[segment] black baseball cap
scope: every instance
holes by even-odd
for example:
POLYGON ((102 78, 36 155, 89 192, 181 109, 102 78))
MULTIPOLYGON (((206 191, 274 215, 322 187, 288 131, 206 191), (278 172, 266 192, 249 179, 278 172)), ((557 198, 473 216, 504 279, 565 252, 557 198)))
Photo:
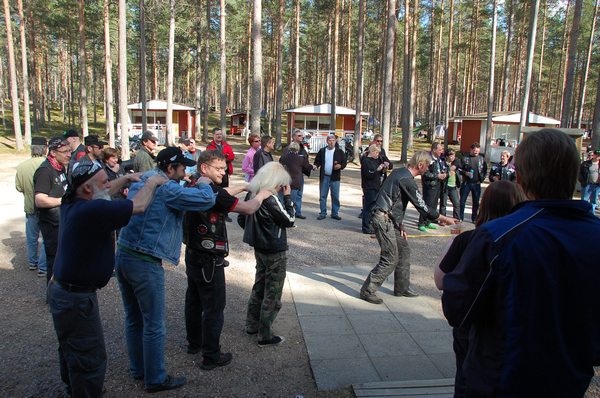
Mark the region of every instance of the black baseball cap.
POLYGON ((64 131, 63 136, 65 138, 75 137, 79 137, 79 135, 76 130, 72 129, 68 129, 70 130, 64 131))
POLYGON ((47 145, 47 141, 46 138, 42 137, 32 137, 31 140, 31 145, 36 145, 45 146, 47 145))
POLYGON ((195 161, 184 156, 181 150, 177 147, 167 147, 159 152, 156 158, 157 164, 160 166, 176 163, 182 164, 185 166, 192 166, 197 165, 195 161))
POLYGON ((107 145, 107 142, 99 140, 99 137, 96 135, 88 135, 88 136, 84 138, 85 147, 86 146, 94 146, 92 145, 102 146, 107 145))

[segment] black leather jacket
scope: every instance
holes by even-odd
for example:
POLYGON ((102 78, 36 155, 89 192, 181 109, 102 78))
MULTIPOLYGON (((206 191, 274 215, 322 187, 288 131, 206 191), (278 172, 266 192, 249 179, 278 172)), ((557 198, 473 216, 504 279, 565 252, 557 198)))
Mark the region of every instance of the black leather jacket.
POLYGON ((288 249, 286 229, 294 225, 295 217, 295 209, 289 194, 284 196, 284 204, 281 203, 278 197, 274 194, 263 201, 261 207, 252 215, 237 218, 240 224, 244 230, 243 241, 251 246, 256 250, 265 253, 277 253, 288 249))
POLYGON ((446 163, 442 160, 433 158, 432 162, 431 162, 427 171, 421 177, 423 189, 428 188, 438 188, 442 186, 444 181, 439 179, 438 176, 441 173, 447 173, 446 163))
POLYGON ((373 206, 373 212, 378 211, 385 213, 391 218, 396 228, 400 229, 404 217, 408 202, 412 203, 419 213, 428 219, 433 220, 439 219, 439 214, 435 208, 430 208, 426 205, 418 188, 415 180, 411 172, 407 168, 403 167, 398 169, 393 170, 383 183, 373 206))
POLYGON ((478 155, 476 159, 469 154, 464 156, 461 162, 461 166, 457 169, 461 175, 462 181, 460 182, 467 183, 483 183, 487 174, 487 163, 482 155, 478 155), (479 179, 476 181, 468 177, 466 173, 475 168, 478 170, 479 179))
POLYGON ((503 165, 500 163, 494 163, 491 165, 489 178, 490 182, 496 181, 495 177, 499 177, 500 180, 515 181, 516 177, 515 170, 514 166, 509 163, 503 165))

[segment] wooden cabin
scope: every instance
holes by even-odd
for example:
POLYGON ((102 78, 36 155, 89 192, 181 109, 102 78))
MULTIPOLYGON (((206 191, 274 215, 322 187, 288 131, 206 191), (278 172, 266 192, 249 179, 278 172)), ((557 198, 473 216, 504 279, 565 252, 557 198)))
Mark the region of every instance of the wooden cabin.
MULTIPOLYGON (((298 128, 306 134, 310 134, 311 138, 309 139, 310 147, 310 153, 317 153, 322 147, 326 146, 326 136, 333 132, 339 137, 346 137, 353 138, 354 134, 356 111, 346 107, 340 106, 336 106, 336 125, 331 127, 331 104, 320 104, 318 105, 309 105, 297 108, 285 110, 284 112, 288 114, 287 121, 287 126, 288 142, 291 142, 291 135, 294 129, 298 128)), ((365 112, 361 112, 360 129, 360 134, 358 138, 359 146, 360 144, 362 135, 363 117, 368 117, 369 113, 365 112)))
MULTIPOLYGON (((160 145, 166 143, 166 126, 167 102, 160 100, 152 100, 147 102, 147 130, 152 132, 157 136, 160 145)), ((172 113, 173 126, 176 137, 196 138, 195 124, 194 120, 195 116, 195 108, 188 106, 174 103, 172 113)), ((129 132, 130 136, 142 135, 142 103, 135 103, 128 105, 129 125, 129 132)), ((120 132, 120 125, 117 130, 120 132)))

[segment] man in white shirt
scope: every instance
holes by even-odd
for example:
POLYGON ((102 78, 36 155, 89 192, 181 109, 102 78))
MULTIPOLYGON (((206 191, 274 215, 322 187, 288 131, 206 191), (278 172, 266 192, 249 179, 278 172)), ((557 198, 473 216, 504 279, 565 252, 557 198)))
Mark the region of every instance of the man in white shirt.
POLYGON ((340 203, 339 198, 341 170, 345 168, 347 163, 345 153, 335 145, 337 138, 334 134, 330 134, 327 138, 327 146, 321 149, 317 154, 314 163, 315 166, 320 169, 320 182, 319 187, 320 197, 319 201, 320 205, 320 212, 317 220, 323 220, 327 214, 327 209, 326 204, 329 191, 331 191, 331 199, 332 203, 331 218, 337 220, 341 220, 339 213, 340 203))

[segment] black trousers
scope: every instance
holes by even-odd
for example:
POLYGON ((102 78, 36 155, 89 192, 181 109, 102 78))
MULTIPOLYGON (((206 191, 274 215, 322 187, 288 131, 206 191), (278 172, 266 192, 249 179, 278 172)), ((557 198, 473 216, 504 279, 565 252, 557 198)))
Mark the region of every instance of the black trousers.
MULTIPOLYGON (((438 183, 434 186, 424 185, 423 188, 423 199, 427 206, 434 209, 437 209, 438 203, 440 196, 440 187, 438 183)), ((431 221, 420 214, 418 222, 418 226, 423 226, 428 225, 431 221)))
POLYGON ((53 273, 53 266, 55 259, 57 251, 59 231, 59 226, 45 221, 39 220, 39 227, 42 233, 44 248, 46 252, 47 260, 47 273, 46 278, 48 284, 53 273))
POLYGON ((197 251, 186 248, 185 258, 187 279, 188 283, 185 300, 185 318, 187 338, 189 346, 192 350, 200 347, 205 363, 216 362, 220 359, 220 337, 224 322, 224 310, 226 303, 225 277, 223 264, 224 256, 216 255, 197 251))

